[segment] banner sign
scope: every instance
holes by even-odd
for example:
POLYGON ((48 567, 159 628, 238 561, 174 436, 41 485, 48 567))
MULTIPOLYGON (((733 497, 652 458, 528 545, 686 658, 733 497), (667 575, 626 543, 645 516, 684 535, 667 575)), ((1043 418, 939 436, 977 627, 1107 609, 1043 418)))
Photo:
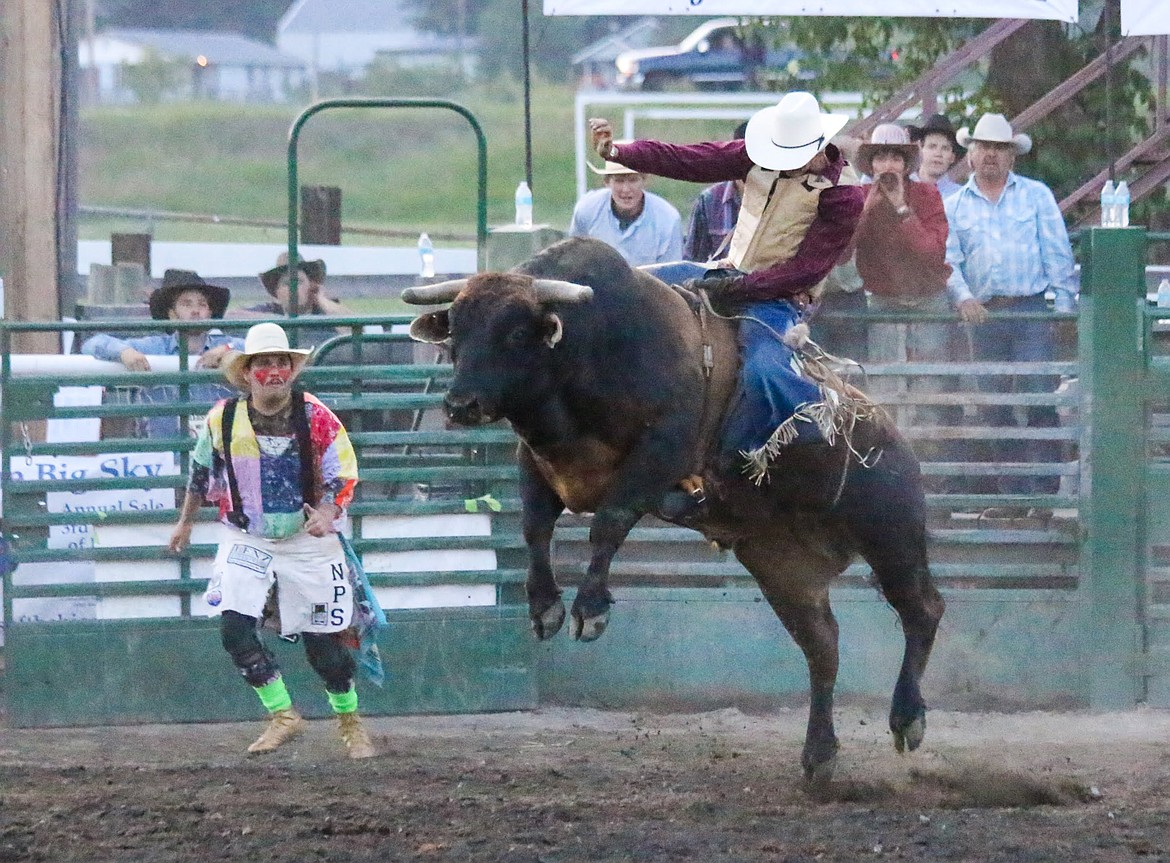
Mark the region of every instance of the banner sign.
MULTIPOLYGON (((769 16, 916 17, 1022 18, 1055 20, 1077 24, 1079 17, 1077 0, 887 0, 883 3, 874 3, 870 0, 544 0, 543 11, 545 15, 659 15, 740 16, 765 17, 769 16)), ((1150 5, 1165 4, 1165 0, 1141 0, 1150 5)))
POLYGON ((1121 32, 1123 36, 1154 35, 1170 34, 1170 3, 1165 0, 1122 0, 1121 9, 1121 32))

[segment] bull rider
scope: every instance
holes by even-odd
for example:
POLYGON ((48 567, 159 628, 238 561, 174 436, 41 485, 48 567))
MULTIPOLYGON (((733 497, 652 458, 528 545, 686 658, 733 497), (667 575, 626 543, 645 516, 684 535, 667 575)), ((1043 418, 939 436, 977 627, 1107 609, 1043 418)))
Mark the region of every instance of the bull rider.
MULTIPOLYGON (((717 475, 743 472, 762 482, 772 459, 787 445, 826 446, 835 432, 835 401, 817 383, 799 372, 798 338, 784 336, 801 321, 817 289, 849 245, 863 209, 865 195, 852 168, 830 139, 844 127, 848 117, 822 113, 814 95, 804 92, 787 93, 776 105, 758 111, 747 123, 744 139, 684 145, 642 139, 615 145, 609 120, 589 119, 593 148, 603 158, 644 173, 703 183, 737 180, 744 181, 743 200, 726 258, 708 263, 683 262, 644 267, 665 282, 679 285, 694 279, 721 308, 734 308, 739 319, 740 387, 729 408, 722 435, 717 475)), ((705 498, 680 492, 664 502, 663 515, 684 524, 704 514, 705 498)))

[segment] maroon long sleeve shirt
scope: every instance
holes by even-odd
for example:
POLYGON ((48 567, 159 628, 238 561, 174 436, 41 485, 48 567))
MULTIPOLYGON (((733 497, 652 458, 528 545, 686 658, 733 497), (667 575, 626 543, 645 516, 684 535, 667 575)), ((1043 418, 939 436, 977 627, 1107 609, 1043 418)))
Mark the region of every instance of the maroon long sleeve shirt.
POLYGON ((878 296, 918 298, 944 293, 951 268, 945 261, 948 224, 940 195, 935 185, 907 180, 905 186, 905 200, 911 211, 906 218, 899 217, 891 204, 874 185, 863 185, 869 197, 856 232, 856 266, 865 289, 878 296))
MULTIPOLYGON (((753 301, 784 299, 812 288, 825 278, 850 244, 863 208, 865 195, 860 186, 846 185, 825 189, 819 198, 817 215, 793 257, 788 260, 746 275, 743 280, 742 296, 753 301)), ((619 145, 616 161, 640 172, 681 180, 708 183, 745 178, 754 165, 748 156, 744 142, 740 140, 681 145, 649 140, 639 140, 619 145)), ((824 149, 830 165, 823 175, 835 184, 847 163, 836 146, 830 145, 824 149)))

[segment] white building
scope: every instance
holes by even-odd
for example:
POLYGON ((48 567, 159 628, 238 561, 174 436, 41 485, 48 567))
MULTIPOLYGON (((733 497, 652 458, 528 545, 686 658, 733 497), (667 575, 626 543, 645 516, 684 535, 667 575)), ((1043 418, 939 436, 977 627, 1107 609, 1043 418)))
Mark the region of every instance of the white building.
POLYGON ((416 29, 411 24, 412 7, 401 0, 350 0, 340 3, 335 0, 297 0, 278 22, 276 45, 281 52, 301 59, 315 79, 319 73, 328 72, 359 76, 374 59, 391 59, 405 67, 447 62, 468 62, 463 52, 474 47, 474 41, 443 36, 416 29))
POLYGON ((281 102, 289 100, 297 89, 306 85, 307 73, 304 62, 270 46, 235 33, 179 30, 110 29, 79 43, 79 63, 87 99, 101 103, 133 103, 141 98, 142 84, 135 84, 133 69, 144 64, 154 64, 153 72, 167 80, 148 83, 162 101, 180 101, 194 99, 240 102, 281 102))

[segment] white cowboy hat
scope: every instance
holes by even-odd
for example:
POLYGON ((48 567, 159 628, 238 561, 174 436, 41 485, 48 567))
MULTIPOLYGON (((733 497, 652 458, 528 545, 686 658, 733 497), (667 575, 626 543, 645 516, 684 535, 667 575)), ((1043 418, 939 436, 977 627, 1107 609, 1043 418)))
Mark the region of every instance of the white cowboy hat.
POLYGON ((815 97, 808 92, 793 92, 785 95, 776 106, 762 109, 749 119, 745 134, 745 143, 748 156, 757 165, 769 170, 792 170, 802 167, 828 144, 830 139, 840 131, 848 121, 848 116, 823 114, 815 97))
MULTIPOLYGON (((586 162, 587 166, 593 173, 604 176, 631 174, 639 173, 638 171, 618 163, 606 160, 603 168, 598 168, 588 161, 586 162)), ((629 141, 614 140, 613 144, 619 147, 629 141)))
POLYGON ((292 362, 294 379, 301 369, 312 350, 290 348, 287 335, 281 326, 270 322, 255 324, 248 330, 243 351, 233 351, 227 354, 221 362, 222 372, 226 380, 239 390, 247 391, 249 386, 246 380, 246 369, 248 361, 255 356, 269 354, 287 354, 292 362))
POLYGON ((1013 144, 1017 154, 1026 154, 1032 149, 1032 139, 1024 133, 1014 134, 1010 124, 1002 114, 992 114, 982 115, 972 132, 966 127, 961 128, 956 135, 957 144, 967 148, 972 141, 1013 144))
POLYGON ((858 146, 856 163, 866 174, 873 175, 873 158, 878 152, 889 151, 900 153, 903 157, 905 164, 905 173, 913 172, 918 164, 920 153, 918 145, 911 142, 909 130, 891 123, 876 125, 871 135, 871 140, 858 146))

